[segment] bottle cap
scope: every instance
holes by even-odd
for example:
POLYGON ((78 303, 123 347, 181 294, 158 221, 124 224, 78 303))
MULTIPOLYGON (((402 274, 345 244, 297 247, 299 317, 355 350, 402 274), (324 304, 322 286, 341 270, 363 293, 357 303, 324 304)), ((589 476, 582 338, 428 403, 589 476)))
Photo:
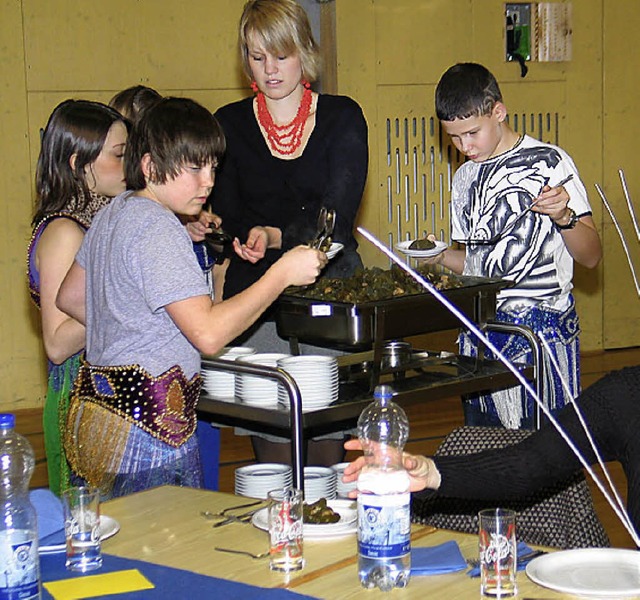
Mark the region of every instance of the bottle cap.
POLYGON ((15 415, 10 413, 0 413, 0 429, 13 429, 15 426, 15 415))
POLYGON ((385 398, 390 399, 393 395, 393 390, 391 386, 383 384, 384 385, 378 385, 374 390, 373 394, 374 398, 385 398))

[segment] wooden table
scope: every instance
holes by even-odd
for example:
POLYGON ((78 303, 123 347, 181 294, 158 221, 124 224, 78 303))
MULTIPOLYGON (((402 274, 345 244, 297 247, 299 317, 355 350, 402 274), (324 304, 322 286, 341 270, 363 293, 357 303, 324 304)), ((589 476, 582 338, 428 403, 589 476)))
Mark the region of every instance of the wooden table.
MULTIPOLYGON (((214 551, 215 546, 261 552, 268 548, 267 534, 249 524, 234 523, 214 529, 211 522, 200 515, 201 510, 213 512, 250 501, 234 495, 195 489, 165 486, 105 502, 102 513, 118 520, 121 528, 118 534, 104 542, 103 550, 107 553, 264 587, 282 587, 315 597, 329 599, 390 598, 389 594, 362 589, 357 576, 357 554, 356 535, 335 540, 306 541, 304 546, 305 568, 289 577, 269 570, 268 559, 255 559, 214 551)), ((393 598, 479 599, 479 578, 469 578, 464 572, 444 575, 412 577, 408 588, 392 592, 393 598)), ((465 558, 477 556, 477 536, 440 530, 425 526, 413 525, 412 546, 435 546, 452 539, 457 541, 465 558)), ((544 589, 530 581, 524 572, 518 572, 519 598, 548 599, 576 597, 544 589)))

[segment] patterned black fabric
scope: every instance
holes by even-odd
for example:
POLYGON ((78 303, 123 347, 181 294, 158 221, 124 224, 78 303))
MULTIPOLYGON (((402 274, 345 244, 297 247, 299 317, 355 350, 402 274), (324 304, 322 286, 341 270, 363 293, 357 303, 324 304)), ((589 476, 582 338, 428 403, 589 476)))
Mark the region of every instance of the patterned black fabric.
MULTIPOLYGON (((495 507, 511 508, 517 512, 517 539, 532 544, 563 548, 608 547, 610 543, 607 535, 594 510, 591 493, 583 474, 581 472, 562 483, 542 489, 534 495, 518 501, 487 502, 439 497, 412 498, 412 521, 439 527, 473 534, 478 531, 478 510, 495 507)), ((494 427, 460 427, 447 436, 437 451, 436 455, 466 455, 488 449, 501 448, 518 442, 531 435, 532 431, 506 429, 494 427)))

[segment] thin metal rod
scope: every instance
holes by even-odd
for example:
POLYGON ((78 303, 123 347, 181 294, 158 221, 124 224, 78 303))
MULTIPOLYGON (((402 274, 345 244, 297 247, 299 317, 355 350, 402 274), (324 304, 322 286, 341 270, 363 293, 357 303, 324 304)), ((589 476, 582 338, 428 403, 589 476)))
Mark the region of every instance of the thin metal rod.
POLYGON ((628 527, 625 515, 621 514, 620 510, 588 462, 582 455, 573 442, 541 400, 529 382, 515 366, 499 351, 479 328, 428 281, 385 246, 364 228, 359 226, 356 230, 386 255, 419 283, 453 314, 492 351, 499 360, 505 365, 532 396, 542 411, 568 445, 583 466, 588 472, 621 522, 632 538, 635 544, 640 548, 640 539, 632 526, 628 527))
POLYGON ((549 359, 561 382, 568 400, 572 405, 597 459, 598 463, 602 469, 609 486, 609 488, 615 498, 622 513, 627 518, 627 522, 630 527, 633 527, 627 511, 620 495, 615 487, 609 472, 595 443, 585 421, 581 411, 571 391, 565 375, 561 370, 556 358, 553 354, 551 349, 545 337, 540 333, 538 336, 542 343, 543 347, 547 353, 549 359))
POLYGON ((600 186, 596 182, 595 186, 600 196, 605 207, 609 213, 620 239, 629 265, 636 289, 638 295, 640 296, 640 287, 633 262, 631 258, 628 246, 621 228, 614 213, 609 204, 603 191, 600 186))
POLYGON ((630 215, 631 217, 638 241, 640 241, 640 229, 638 225, 634 208, 630 196, 625 176, 623 170, 619 168, 619 175, 630 215))
POLYGON ((248 363, 219 359, 203 359, 202 364, 207 367, 230 372, 248 374, 275 380, 284 387, 289 397, 290 407, 291 444, 292 466, 292 476, 294 488, 304 490, 304 466, 303 425, 302 403, 299 388, 291 375, 283 369, 248 363))

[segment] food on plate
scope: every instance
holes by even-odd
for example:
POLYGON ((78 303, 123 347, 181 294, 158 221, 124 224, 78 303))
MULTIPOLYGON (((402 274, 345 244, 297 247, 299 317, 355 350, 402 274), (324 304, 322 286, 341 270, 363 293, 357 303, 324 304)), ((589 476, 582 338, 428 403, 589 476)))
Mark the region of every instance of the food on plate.
POLYGON ((426 238, 422 238, 424 239, 419 239, 412 242, 408 247, 411 250, 433 250, 436 246, 435 242, 426 238))
MULTIPOLYGON (((313 285, 303 288, 288 288, 285 293, 315 300, 356 303, 384 300, 400 296, 426 293, 422 286, 418 283, 400 267, 394 265, 391 269, 385 270, 375 267, 370 268, 358 269, 354 275, 348 278, 319 278, 313 285)), ((463 283, 454 276, 441 272, 434 271, 430 265, 422 265, 415 269, 438 289, 449 289, 462 287, 463 283)))
POLYGON ((322 498, 311 504, 303 503, 303 522, 310 524, 330 524, 340 522, 340 514, 336 512, 330 507, 328 506, 326 498, 322 498))

